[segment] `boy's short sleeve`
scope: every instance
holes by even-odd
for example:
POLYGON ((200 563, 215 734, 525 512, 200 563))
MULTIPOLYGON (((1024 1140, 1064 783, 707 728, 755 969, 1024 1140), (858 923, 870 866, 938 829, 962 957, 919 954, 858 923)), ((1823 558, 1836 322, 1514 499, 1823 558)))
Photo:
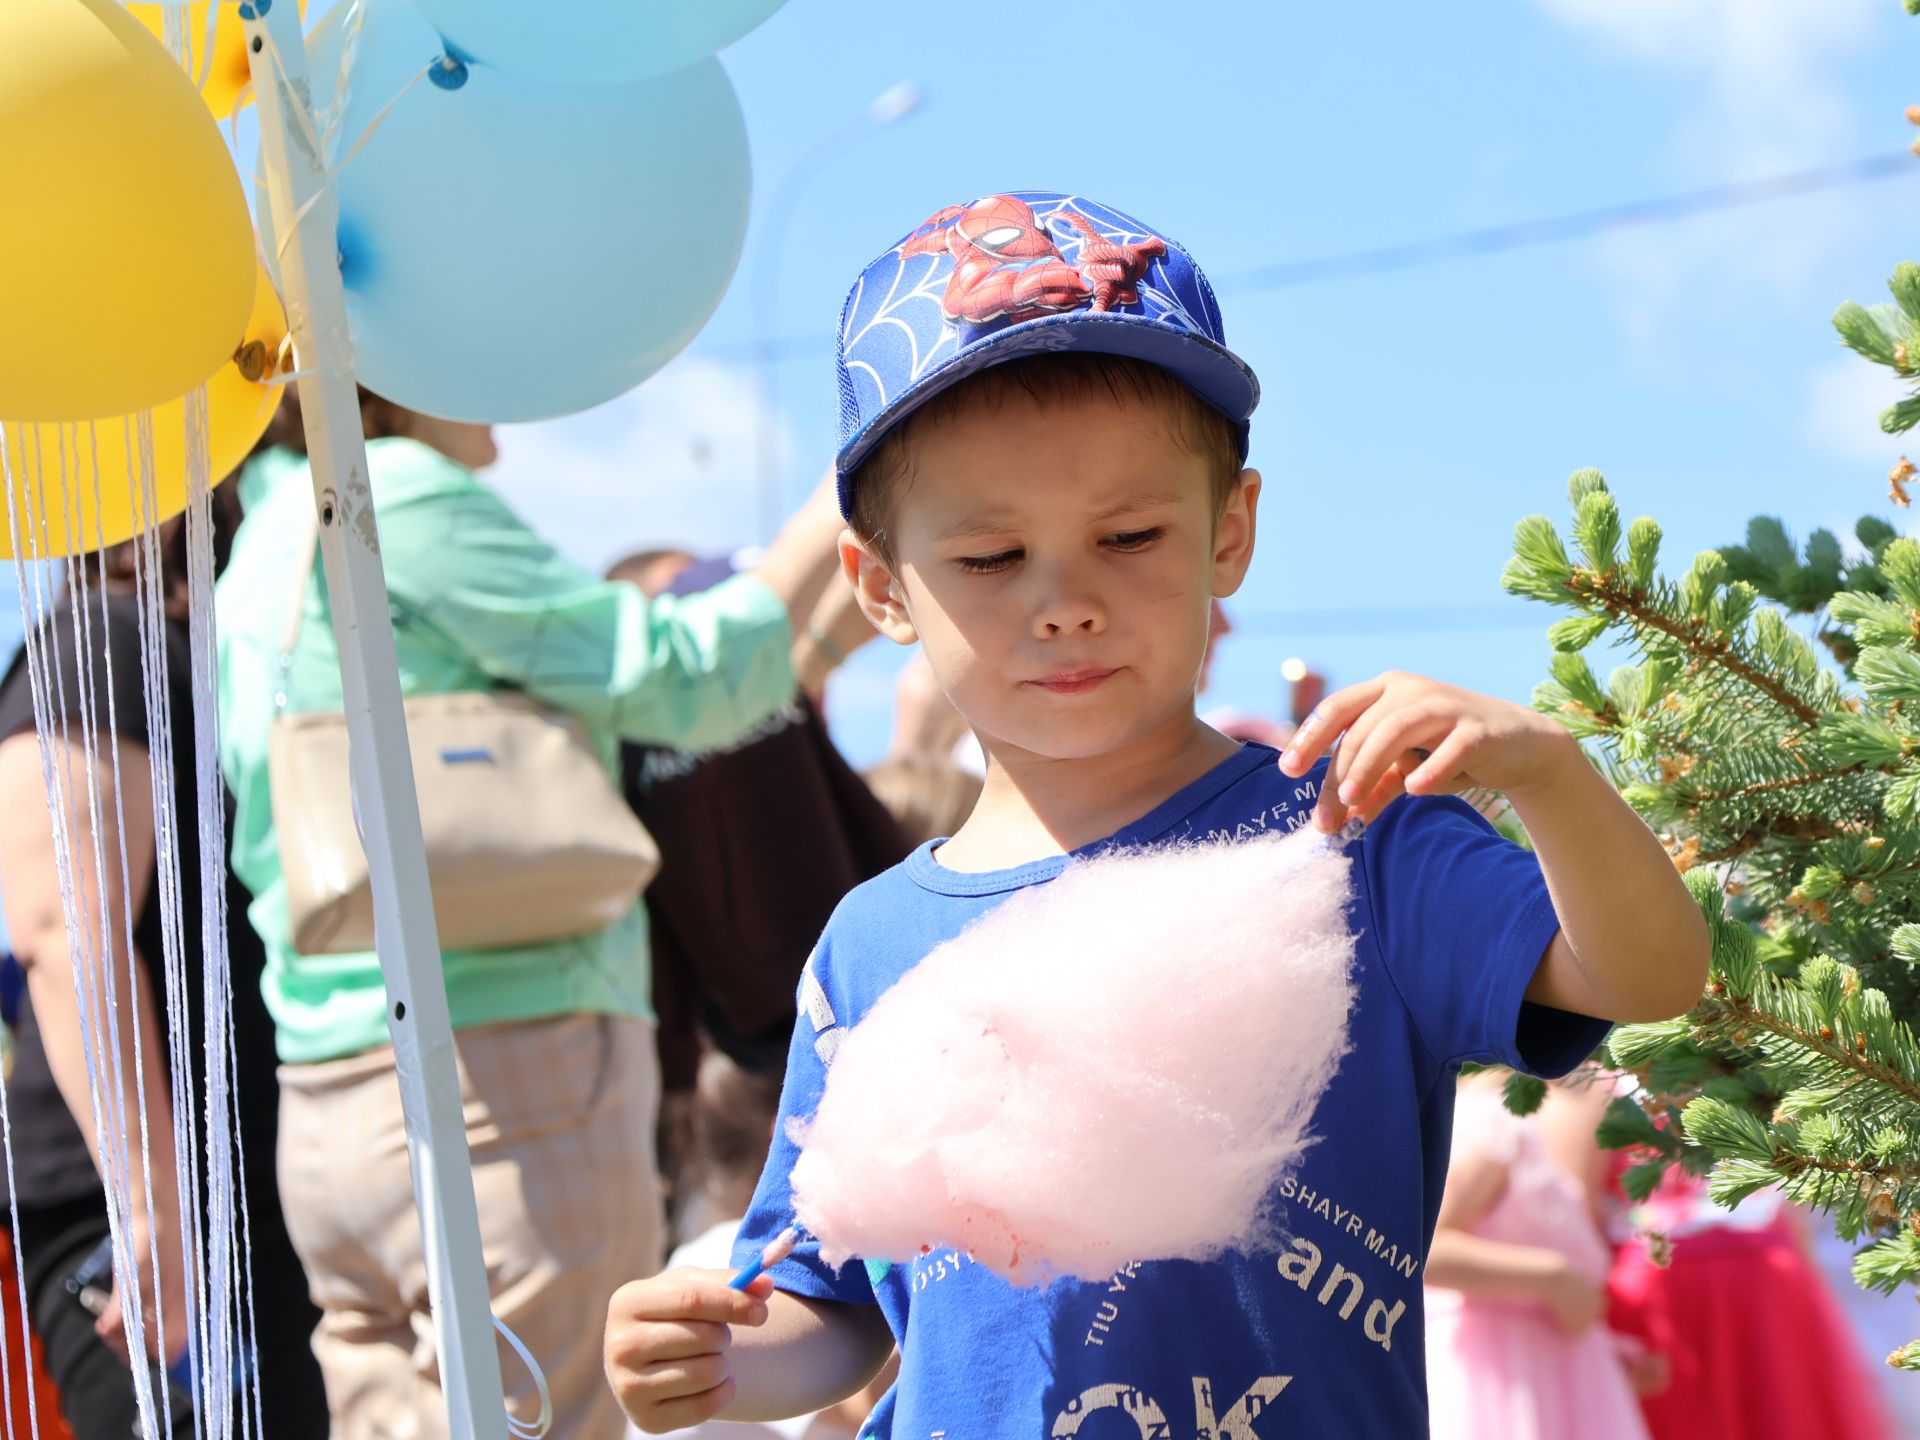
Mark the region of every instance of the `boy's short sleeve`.
MULTIPOLYGON (((738 1230, 733 1251, 734 1266, 744 1266, 795 1220, 789 1180, 800 1149, 789 1133, 793 1119, 809 1120, 815 1112, 825 1085, 827 1065, 843 1031, 842 1020, 823 983, 826 943, 824 939, 803 970, 798 995, 798 1017, 789 1054, 778 1116, 769 1154, 749 1209, 738 1230)), ((818 1240, 803 1235, 791 1258, 769 1270, 779 1289, 808 1297, 850 1303, 878 1303, 866 1269, 857 1259, 836 1271, 820 1258, 818 1240)))
POLYGON ((1501 1064, 1548 1077, 1564 1074, 1582 1061, 1607 1033, 1607 1022, 1527 1002, 1524 994, 1560 924, 1534 854, 1504 838, 1470 806, 1453 797, 1403 798, 1386 808, 1357 846, 1365 896, 1355 922, 1370 933, 1384 965, 1434 1060, 1451 1067, 1466 1061, 1501 1064))

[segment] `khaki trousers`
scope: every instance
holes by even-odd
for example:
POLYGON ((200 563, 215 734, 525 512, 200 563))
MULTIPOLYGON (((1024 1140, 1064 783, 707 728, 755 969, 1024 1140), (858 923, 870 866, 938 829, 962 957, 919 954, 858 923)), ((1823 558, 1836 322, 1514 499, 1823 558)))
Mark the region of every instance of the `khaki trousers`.
MULTIPOLYGON (((613 1016, 574 1015, 475 1027, 456 1034, 459 1076, 493 1311, 526 1345, 545 1373, 555 1408, 550 1440, 620 1440, 626 1423, 602 1375, 602 1336, 608 1302, 616 1287, 660 1268, 663 1232, 653 1146, 660 1080, 651 1025, 613 1016)), ((325 1379, 334 1440, 448 1440, 431 1326, 425 1268, 392 1050, 384 1048, 337 1061, 282 1066, 278 1170, 287 1226, 323 1316, 313 1342, 325 1379)), ((502 1343, 501 1367, 511 1413, 528 1422, 538 1417, 537 1390, 523 1363, 502 1343)))

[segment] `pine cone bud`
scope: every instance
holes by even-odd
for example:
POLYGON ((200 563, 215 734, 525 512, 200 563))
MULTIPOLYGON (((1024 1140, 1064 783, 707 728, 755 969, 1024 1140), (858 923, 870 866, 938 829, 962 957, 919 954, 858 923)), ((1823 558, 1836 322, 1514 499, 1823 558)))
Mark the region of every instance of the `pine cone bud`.
POLYGON ((1831 1026, 1827 1025, 1822 1025, 1819 1031, 1819 1035, 1822 1040, 1830 1042, 1835 1039, 1835 1032, 1831 1026))
POLYGON ((1851 897, 1856 904, 1864 907, 1872 905, 1878 896, 1872 886, 1863 881, 1856 884, 1851 891, 1851 897))

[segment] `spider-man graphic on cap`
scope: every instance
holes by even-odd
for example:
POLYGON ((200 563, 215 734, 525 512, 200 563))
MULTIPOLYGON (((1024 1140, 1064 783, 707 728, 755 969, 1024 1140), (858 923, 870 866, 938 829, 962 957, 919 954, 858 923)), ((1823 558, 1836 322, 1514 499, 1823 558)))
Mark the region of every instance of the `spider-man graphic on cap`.
POLYGON ((1057 217, 1086 236, 1073 263, 1068 261, 1027 203, 1004 193, 941 210, 917 228, 900 249, 903 256, 950 254, 956 263, 941 302, 947 320, 978 324, 1001 319, 1014 322, 1085 307, 1099 312, 1140 302, 1136 283, 1145 276, 1150 261, 1166 256, 1166 242, 1153 236, 1128 244, 1107 239, 1088 219, 1070 208, 1057 211, 1057 217))

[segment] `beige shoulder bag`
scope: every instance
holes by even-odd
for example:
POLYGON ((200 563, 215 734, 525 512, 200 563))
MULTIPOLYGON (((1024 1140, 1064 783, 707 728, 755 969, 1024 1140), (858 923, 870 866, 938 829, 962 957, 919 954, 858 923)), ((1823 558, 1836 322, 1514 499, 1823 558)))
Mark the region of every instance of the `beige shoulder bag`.
MULTIPOLYGON (((516 691, 453 693, 407 699, 404 709, 439 937, 443 949, 484 949, 534 944, 604 929, 624 915, 660 867, 657 846, 612 782, 580 723, 516 691)), ((349 782, 347 721, 343 712, 287 713, 287 685, 317 544, 310 543, 297 579, 283 640, 268 755, 269 784, 293 947, 306 955, 358 952, 374 948, 372 893, 349 782)))

